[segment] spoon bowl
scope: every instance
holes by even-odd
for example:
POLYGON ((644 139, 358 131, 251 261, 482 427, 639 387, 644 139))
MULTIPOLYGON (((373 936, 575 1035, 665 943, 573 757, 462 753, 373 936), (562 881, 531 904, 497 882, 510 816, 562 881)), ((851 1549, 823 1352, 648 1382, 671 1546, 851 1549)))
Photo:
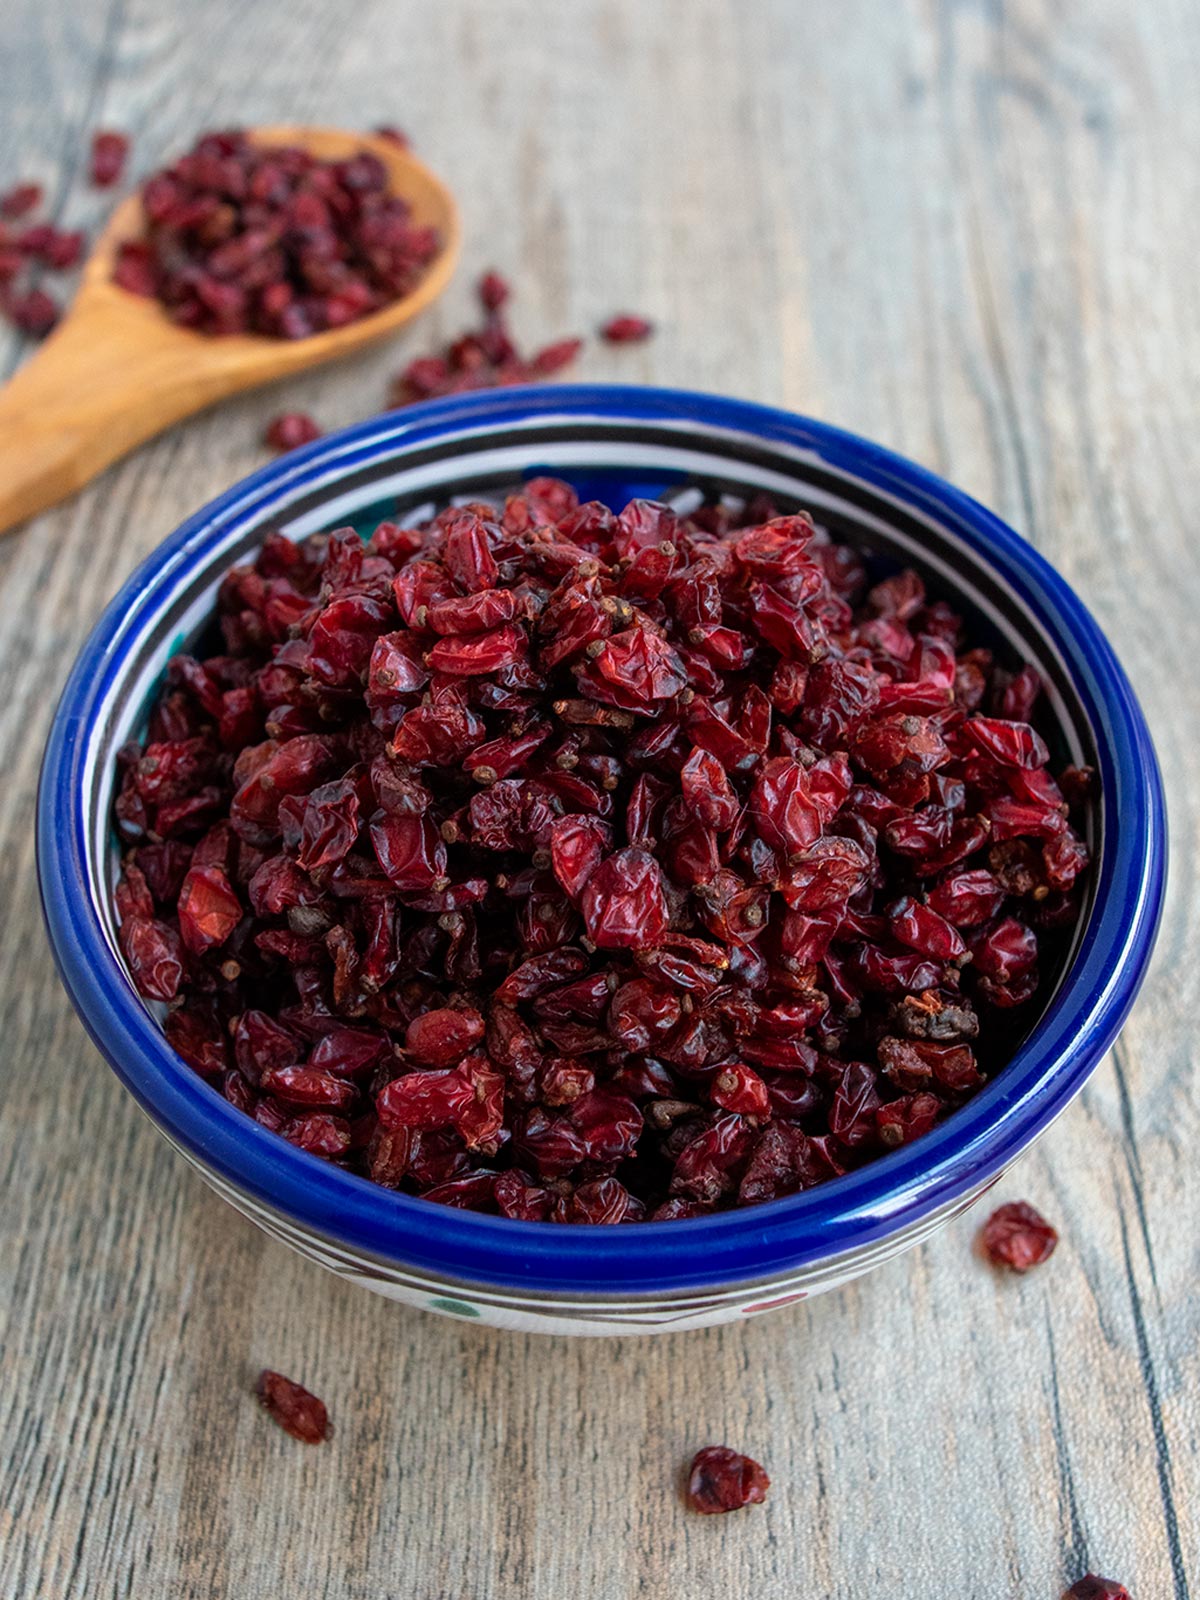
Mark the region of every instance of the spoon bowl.
POLYGON ((116 208, 85 263, 78 293, 58 327, 0 393, 0 534, 81 488, 112 462, 173 423, 233 393, 272 381, 348 354, 391 334, 433 302, 451 278, 460 253, 461 231, 455 199, 437 176, 406 150, 385 139, 331 128, 280 125, 253 130, 252 139, 261 146, 301 146, 321 160, 337 160, 368 151, 385 165, 392 189, 409 203, 414 224, 436 228, 441 249, 410 293, 351 323, 295 341, 260 335, 211 335, 176 326, 158 300, 133 294, 112 281, 119 245, 144 233, 141 195, 132 195, 116 208))

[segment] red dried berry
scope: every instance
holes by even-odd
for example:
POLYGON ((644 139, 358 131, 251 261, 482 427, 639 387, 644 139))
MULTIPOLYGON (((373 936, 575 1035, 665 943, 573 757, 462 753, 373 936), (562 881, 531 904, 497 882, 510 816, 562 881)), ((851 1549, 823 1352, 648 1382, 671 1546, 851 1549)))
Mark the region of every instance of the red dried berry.
POLYGON ((259 1085, 262 1090, 289 1104, 309 1108, 344 1109, 352 1105, 357 1097, 357 1090, 353 1084, 328 1072, 313 1067, 291 1066, 274 1068, 263 1074, 259 1085))
POLYGON ((648 338, 654 332, 654 325, 649 321, 636 315, 624 313, 613 316, 600 328, 600 335, 606 342, 618 344, 640 342, 648 338))
POLYGON ((1018 1273, 1024 1272, 1048 1259, 1057 1245, 1058 1235, 1053 1226, 1032 1207, 1024 1202, 1012 1202, 1001 1206, 990 1216, 980 1232, 980 1247, 991 1263, 1018 1273))
POLYGON ((575 338, 566 338, 543 347, 535 353, 528 363, 528 376, 539 377, 551 376, 573 363, 582 348, 583 340, 575 338))
POLYGON ((406 1048, 413 1061, 429 1066, 447 1066, 460 1060, 479 1044, 485 1033, 484 1017, 474 1009, 455 1010, 443 1008, 426 1012, 409 1023, 406 1036, 406 1048))
POLYGON ((22 332, 33 338, 42 338, 52 330, 58 320, 60 307, 44 290, 34 289, 12 297, 7 301, 5 309, 12 323, 22 332))
POLYGON ((93 134, 90 156, 90 170, 92 182, 98 187, 111 187, 119 181, 123 173, 129 150, 130 141, 126 135, 110 130, 103 130, 93 134))
POLYGON ((1128 1590, 1123 1584, 1115 1580, 1088 1574, 1074 1583, 1063 1595, 1063 1600, 1131 1600, 1128 1590))
POLYGON ((582 894, 581 907, 591 941, 601 949, 643 948, 656 942, 666 930, 668 914, 660 869, 653 857, 643 850, 629 849, 610 856, 591 873, 582 894))
POLYGON ((414 1071, 387 1084, 376 1099, 376 1108, 381 1121, 388 1129, 405 1128, 421 1131, 432 1131, 456 1125, 472 1099, 473 1090, 465 1075, 456 1069, 431 1071, 414 1071))
POLYGON ((257 1379, 256 1392, 260 1404, 287 1433, 301 1442, 317 1444, 329 1437, 331 1431, 326 1408, 322 1401, 300 1385, 276 1372, 264 1370, 257 1379))
POLYGON ((687 1497, 690 1508, 703 1514, 721 1514, 764 1501, 771 1482, 764 1469, 751 1458, 722 1446, 708 1446, 697 1452, 690 1466, 687 1485, 687 1497))
POLYGON ((41 251, 41 258, 45 265, 56 270, 67 270, 77 265, 83 254, 86 242, 85 236, 81 231, 65 232, 54 230, 41 251))
POLYGON ((753 1069, 739 1062, 721 1067, 712 1082, 711 1095, 714 1103, 726 1110, 746 1116, 764 1117, 770 1114, 771 1104, 767 1085, 753 1069))
POLYGON ((41 204, 43 196, 42 185, 35 183, 18 183, 0 196, 0 216, 14 220, 24 216, 41 204))
POLYGON ((185 945, 191 953, 197 955, 226 941, 242 919, 243 907, 224 870, 218 866, 193 865, 184 878, 177 905, 180 931, 185 945))
POLYGON ((264 432, 264 443, 280 452, 286 452, 316 440, 322 436, 322 430, 312 417, 304 413, 283 413, 273 419, 264 432))
POLYGON ((120 928, 121 948, 138 992, 149 1000, 170 1001, 179 993, 184 975, 183 956, 179 936, 172 928, 155 919, 135 915, 123 921, 120 928))
POLYGON ((485 310, 491 312, 499 310, 511 296, 511 289, 507 281, 499 274, 494 271, 488 271, 479 282, 479 298, 485 310))

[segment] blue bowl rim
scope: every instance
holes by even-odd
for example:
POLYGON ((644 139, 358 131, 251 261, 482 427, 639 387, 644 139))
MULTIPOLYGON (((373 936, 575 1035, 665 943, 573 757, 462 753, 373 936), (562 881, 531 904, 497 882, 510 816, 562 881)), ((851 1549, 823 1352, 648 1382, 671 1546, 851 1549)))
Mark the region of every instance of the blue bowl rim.
POLYGON ((414 406, 353 425, 259 469, 188 519, 144 560, 106 609, 81 651, 61 696, 44 757, 37 807, 37 869, 52 948, 68 993, 96 1046, 154 1122, 203 1167, 293 1223, 372 1257, 460 1282, 574 1296, 643 1297, 761 1281, 867 1248, 967 1199, 992 1180, 1066 1108, 1115 1037, 1144 978, 1161 912, 1166 870, 1166 816, 1158 765, 1144 717, 1109 643, 1079 598, 1036 550, 981 504, 924 468, 846 430, 758 403, 687 391, 618 385, 554 385, 487 392, 414 406), (1093 723, 1109 817, 1091 918, 1076 956, 1045 1016, 996 1081, 923 1139, 827 1185, 770 1204, 688 1221, 606 1229, 523 1223, 445 1208, 380 1188, 294 1148, 228 1105, 173 1053, 114 958, 87 890, 82 768, 91 709, 122 669, 123 643, 156 594, 203 558, 210 541, 234 526, 256 524, 303 488, 396 450, 463 432, 574 416, 604 423, 665 424, 741 435, 810 452, 907 503, 933 512, 1007 580, 1055 639, 1093 723))

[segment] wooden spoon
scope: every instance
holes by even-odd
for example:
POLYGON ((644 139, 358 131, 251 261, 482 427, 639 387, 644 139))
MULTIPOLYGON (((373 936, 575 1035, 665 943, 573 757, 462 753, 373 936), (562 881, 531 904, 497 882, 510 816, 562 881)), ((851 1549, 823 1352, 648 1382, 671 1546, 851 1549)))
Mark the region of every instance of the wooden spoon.
POLYGON ((113 284, 112 273, 119 242, 142 234, 141 198, 132 195, 117 208, 89 255, 73 305, 52 335, 0 392, 0 534, 79 489, 112 462, 174 422, 237 391, 268 382, 349 353, 391 333, 430 304, 451 279, 461 243, 458 212, 450 192, 419 160, 387 140, 327 128, 282 126, 255 130, 251 137, 260 145, 298 145, 327 161, 369 150, 387 166, 393 190, 409 202, 415 224, 437 228, 442 248, 411 293, 376 312, 339 328, 294 341, 264 336, 211 336, 175 326, 158 301, 133 294, 113 284))

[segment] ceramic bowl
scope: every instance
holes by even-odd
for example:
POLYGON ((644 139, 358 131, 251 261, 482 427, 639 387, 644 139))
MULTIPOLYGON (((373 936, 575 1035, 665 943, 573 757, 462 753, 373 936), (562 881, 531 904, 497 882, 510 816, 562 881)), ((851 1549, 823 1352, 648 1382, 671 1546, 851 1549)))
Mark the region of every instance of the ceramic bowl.
POLYGON ((914 1245, 973 1202, 1073 1099, 1115 1037, 1144 975, 1157 924, 1165 873, 1165 824, 1160 778, 1144 719, 1110 646, 1078 598, 1031 546, 980 505, 930 473, 865 440, 795 415, 718 397, 631 387, 557 386, 476 394, 380 416, 275 461, 205 507, 163 542, 111 603, 83 649, 61 699, 45 758, 38 815, 38 864, 49 934, 65 985, 95 1044, 159 1130, 223 1197, 271 1234, 343 1277, 411 1305, 509 1328, 587 1334, 669 1332, 749 1317, 827 1289, 914 1245), (634 495, 695 502, 700 493, 769 491, 783 507, 802 505, 881 564, 908 562, 969 617, 976 634, 1013 662, 1030 660, 1042 674, 1056 759, 1094 765, 1102 791, 1090 823, 1095 864, 1083 919, 1031 1032, 995 1080, 929 1135, 849 1175, 776 1203, 683 1222, 590 1228, 519 1222, 454 1210, 386 1190, 301 1152, 232 1108, 167 1047, 156 1017, 134 992, 118 952, 111 896, 118 856, 110 822, 117 748, 139 733, 168 659, 198 635, 211 615, 218 579, 274 526, 296 537, 333 526, 419 518, 451 498, 489 498, 542 471, 571 479, 582 495, 619 506, 634 495))

